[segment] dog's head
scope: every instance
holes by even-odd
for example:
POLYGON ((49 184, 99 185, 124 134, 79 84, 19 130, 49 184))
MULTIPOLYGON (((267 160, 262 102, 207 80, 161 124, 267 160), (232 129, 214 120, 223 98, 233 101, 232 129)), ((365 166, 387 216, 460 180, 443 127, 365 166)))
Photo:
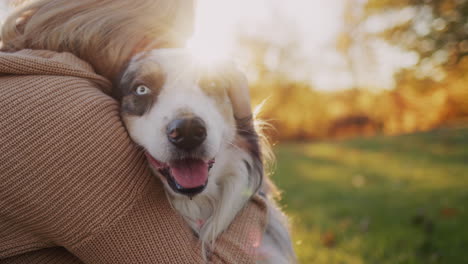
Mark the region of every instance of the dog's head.
MULTIPOLYGON (((122 116, 128 131, 133 140, 145 149, 148 160, 152 168, 159 176, 169 190, 175 195, 186 195, 191 197, 202 192, 207 185, 208 181, 216 181, 209 172, 220 152, 238 142, 239 137, 227 88, 232 85, 240 85, 240 82, 246 82, 241 73, 230 63, 225 63, 209 68, 199 65, 187 51, 180 49, 161 49, 138 55, 131 62, 123 74, 119 83, 116 97, 121 100, 122 116)), ((254 150, 259 152, 256 140, 254 150)), ((248 145, 250 140, 244 140, 248 145)))

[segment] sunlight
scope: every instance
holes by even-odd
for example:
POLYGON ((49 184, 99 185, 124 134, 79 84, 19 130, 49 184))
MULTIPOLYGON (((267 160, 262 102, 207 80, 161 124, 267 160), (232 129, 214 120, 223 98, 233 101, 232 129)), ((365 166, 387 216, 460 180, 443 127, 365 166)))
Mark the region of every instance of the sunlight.
MULTIPOLYGON (((301 60, 307 62, 314 61, 334 47, 334 39, 339 29, 339 22, 342 9, 341 4, 343 0, 332 0, 328 2, 317 0, 297 0, 285 2, 278 0, 198 0, 195 28, 195 34, 189 42, 188 47, 196 59, 204 64, 212 64, 227 58, 237 59, 236 38, 239 32, 266 40, 274 45, 286 45, 292 41, 298 41, 298 50, 293 51, 302 56, 301 60)), ((314 67, 305 67, 301 64, 293 65, 283 63, 274 67, 281 71, 285 71, 291 78, 305 80, 316 79, 323 75, 323 65, 318 69, 311 69, 314 67), (314 75, 313 71, 321 70, 320 76, 314 75)), ((330 68, 325 76, 326 80, 337 80, 337 73, 330 78, 330 68)), ((347 86, 334 83, 327 86, 347 86)))
MULTIPOLYGON (((189 42, 188 47, 199 62, 206 64, 210 64, 226 58, 230 55, 234 39, 233 38, 235 27, 235 14, 239 12, 239 9, 227 9, 224 1, 199 0, 198 3, 196 18, 195 34, 189 42)), ((237 5, 232 5, 235 7, 240 7, 237 5)))
POLYGON ((197 0, 197 8, 195 28, 195 34, 189 42, 188 47, 197 58, 203 63, 211 63, 228 58, 233 56, 234 48, 239 27, 247 25, 256 25, 249 28, 256 28, 260 21, 269 15, 266 6, 266 0, 239 0, 235 1, 227 0, 197 0))
POLYGON ((214 40, 212 36, 208 36, 204 38, 200 37, 192 40, 188 43, 188 48, 195 59, 200 63, 204 65, 212 65, 217 63, 217 62, 225 60, 229 55, 229 51, 226 45, 221 45, 214 40))
MULTIPOLYGON (((357 63, 354 73, 349 70, 348 62, 341 52, 336 51, 336 44, 337 38, 343 29, 344 0, 293 0, 289 1, 275 0, 198 0, 194 37, 188 42, 188 47, 196 59, 203 64, 208 65, 230 58, 235 60, 240 65, 249 65, 250 61, 243 61, 253 47, 244 47, 238 46, 238 39, 239 33, 265 41, 271 45, 264 59, 265 66, 270 70, 287 75, 290 79, 308 82, 317 90, 326 91, 336 91, 346 89, 358 85, 365 87, 379 87, 383 89, 390 89, 394 87, 394 73, 403 68, 412 67, 417 61, 412 53, 404 52, 389 45, 372 45, 373 51, 379 54, 378 58, 385 57, 384 61, 378 60, 379 65, 375 66, 376 59, 372 57, 367 49, 360 48, 352 50, 352 56, 359 57, 362 63, 357 63), (289 49, 287 57, 280 57, 282 48, 289 49)), ((256 78, 255 72, 248 72, 253 82, 256 78)))

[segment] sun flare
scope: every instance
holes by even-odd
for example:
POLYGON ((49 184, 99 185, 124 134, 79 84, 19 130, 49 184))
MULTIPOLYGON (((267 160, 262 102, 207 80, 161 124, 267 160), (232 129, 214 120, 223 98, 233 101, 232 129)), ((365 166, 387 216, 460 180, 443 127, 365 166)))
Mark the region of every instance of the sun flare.
POLYGON ((217 62, 225 60, 229 57, 230 51, 223 45, 212 44, 215 43, 208 38, 196 38, 190 41, 188 45, 188 48, 194 58, 200 63, 204 65, 212 65, 217 63, 217 62))
POLYGON ((238 3, 233 3, 232 1, 216 0, 198 0, 195 29, 195 34, 189 42, 188 47, 196 58, 203 63, 213 63, 228 58, 232 52, 236 28, 236 24, 239 20, 241 9, 241 5, 238 3))

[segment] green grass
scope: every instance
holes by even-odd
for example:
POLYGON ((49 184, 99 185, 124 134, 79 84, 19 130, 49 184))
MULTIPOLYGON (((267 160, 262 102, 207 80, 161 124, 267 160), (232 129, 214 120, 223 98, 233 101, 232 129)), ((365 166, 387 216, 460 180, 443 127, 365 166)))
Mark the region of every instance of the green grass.
POLYGON ((287 143, 276 146, 277 166, 273 178, 283 192, 284 209, 292 217, 293 241, 300 263, 329 264, 414 264, 442 263, 447 264, 468 264, 468 128, 453 129, 442 129, 432 132, 394 137, 379 137, 335 142, 313 143, 287 143))

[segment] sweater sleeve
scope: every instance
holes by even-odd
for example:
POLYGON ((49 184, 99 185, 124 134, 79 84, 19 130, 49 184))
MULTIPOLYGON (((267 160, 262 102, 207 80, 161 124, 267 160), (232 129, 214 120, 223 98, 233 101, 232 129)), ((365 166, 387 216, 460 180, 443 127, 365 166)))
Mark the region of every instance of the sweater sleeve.
MULTIPOLYGON (((0 215, 0 258, 50 247, 62 246, 86 263, 202 263, 200 244, 188 227, 167 202, 162 185, 151 173, 147 166, 142 151, 132 143, 120 119, 118 103, 100 91, 89 80, 73 77, 33 76, 2 77, 2 103, 0 107, 0 215)), ((213 258, 216 263, 248 263, 254 261, 254 251, 258 237, 244 235, 248 233, 256 234, 265 227, 266 208, 261 201, 252 201, 241 213, 230 228, 221 236, 213 258)))

